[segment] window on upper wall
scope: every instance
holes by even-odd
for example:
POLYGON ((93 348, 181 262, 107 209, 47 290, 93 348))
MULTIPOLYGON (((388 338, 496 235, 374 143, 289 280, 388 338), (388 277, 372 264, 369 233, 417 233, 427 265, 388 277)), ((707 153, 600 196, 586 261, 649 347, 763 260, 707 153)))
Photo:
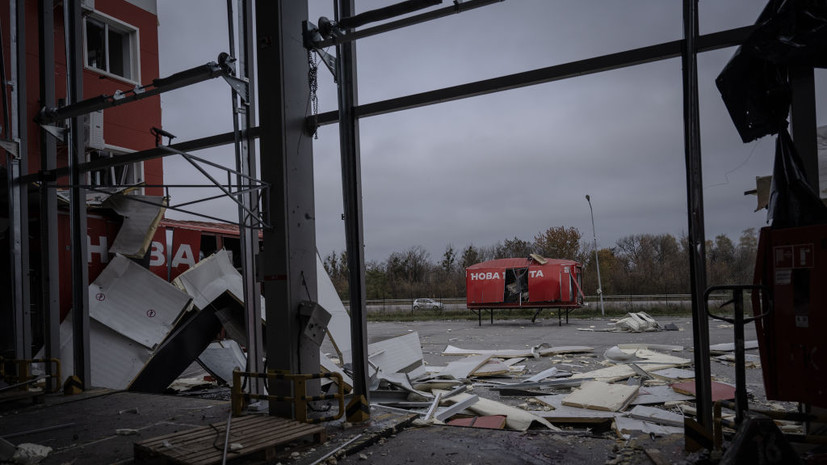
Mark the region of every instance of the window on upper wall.
MULTIPOLYGON (((143 181, 143 162, 126 164, 88 172, 88 181, 89 185, 99 187, 122 187, 140 185, 143 181)), ((116 157, 128 152, 120 150, 106 149, 108 150, 94 150, 87 152, 87 162, 116 157)), ((142 189, 138 189, 137 193, 141 193, 142 189)))
POLYGON ((138 47, 139 42, 137 29, 127 24, 110 17, 97 13, 92 13, 84 19, 85 56, 85 67, 134 82, 139 82, 138 47))

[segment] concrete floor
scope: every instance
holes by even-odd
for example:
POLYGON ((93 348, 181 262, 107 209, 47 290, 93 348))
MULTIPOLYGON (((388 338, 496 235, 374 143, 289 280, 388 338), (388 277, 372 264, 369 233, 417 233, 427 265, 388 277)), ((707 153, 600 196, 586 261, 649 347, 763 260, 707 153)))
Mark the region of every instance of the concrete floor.
MULTIPOLYGON (((684 454, 682 437, 651 438, 639 437, 630 443, 619 441, 613 432, 568 427, 563 434, 534 429, 524 433, 509 431, 490 431, 442 426, 402 427, 410 421, 403 415, 380 413, 375 409, 370 424, 355 425, 339 422, 328 424, 328 442, 321 445, 297 444, 283 451, 276 463, 312 464, 335 449, 347 450, 351 455, 339 459, 339 463, 370 463, 383 464, 406 463, 508 464, 561 463, 604 464, 621 457, 629 463, 651 463, 643 449, 660 449, 670 463, 694 463, 698 457, 684 454)), ((100 391, 69 397, 49 395, 44 405, 0 405, 0 435, 15 444, 30 442, 52 447, 54 451, 42 464, 68 464, 131 463, 134 442, 202 425, 226 421, 229 402, 186 397, 100 391), (134 435, 118 435, 118 429, 136 430, 134 435)), ((476 321, 382 322, 368 324, 370 343, 416 330, 421 340, 425 363, 433 365, 444 365, 454 358, 440 355, 448 344, 464 348, 522 348, 544 343, 554 346, 587 345, 595 348, 592 355, 567 357, 572 371, 586 371, 598 367, 604 350, 619 343, 637 343, 683 345, 686 349, 671 354, 693 359, 691 321, 687 318, 658 318, 659 323, 674 323, 681 330, 631 334, 587 331, 583 330, 608 328, 609 319, 584 320, 572 318, 568 325, 558 326, 556 316, 533 323, 523 320, 496 321, 478 326, 476 321)), ((747 383, 755 404, 765 405, 760 369, 747 369, 747 383)), ((710 322, 710 339, 713 344, 732 341, 732 327, 710 322)), ((734 368, 718 362, 711 362, 714 379, 733 383, 734 368)), ((552 358, 526 359, 528 373, 536 373, 552 366, 552 358)), ((511 404, 526 402, 525 398, 493 398, 511 404)), ((754 339, 754 329, 749 325, 746 339, 754 339)), ((479 388, 476 393, 487 396, 498 395, 479 388)))

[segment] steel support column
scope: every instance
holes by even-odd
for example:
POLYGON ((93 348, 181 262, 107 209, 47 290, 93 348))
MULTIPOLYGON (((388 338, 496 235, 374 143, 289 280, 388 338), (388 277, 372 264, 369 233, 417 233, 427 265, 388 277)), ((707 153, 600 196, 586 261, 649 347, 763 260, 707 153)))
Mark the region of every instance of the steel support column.
MULTIPOLYGON (((343 195, 349 277, 351 342, 354 398, 364 397, 366 404, 369 405, 367 354, 366 299, 363 234, 360 149, 359 144, 359 122, 354 110, 358 101, 357 90, 356 56, 355 41, 337 45, 337 58, 339 125, 343 195)), ((337 20, 355 15, 354 0, 337 0, 337 20)))
POLYGON ((697 420, 712 438, 711 378, 709 350, 709 328, 705 309, 704 294, 706 287, 703 191, 700 136, 699 97, 697 67, 698 0, 683 0, 684 45, 682 52, 684 128, 687 193, 690 278, 692 301, 692 309, 697 416, 697 420))
POLYGON ((791 119, 792 123, 792 137, 801 160, 807 181, 815 191, 820 194, 818 157, 817 136, 816 99, 814 76, 814 70, 812 66, 801 65, 791 67, 789 71, 789 78, 791 83, 792 91, 791 119))
POLYGON ((26 2, 17 0, 9 2, 10 12, 10 26, 11 100, 11 139, 17 142, 18 153, 7 157, 9 198, 11 278, 11 290, 14 321, 16 358, 31 359, 32 333, 30 307, 28 216, 27 185, 18 183, 19 177, 27 171, 27 136, 28 120, 27 115, 26 58, 26 2))
MULTIPOLYGON (((319 371, 319 347, 302 336, 303 329, 299 309, 300 302, 307 299, 317 301, 315 220, 313 174, 312 139, 303 130, 308 110, 309 85, 307 75, 309 69, 307 52, 303 47, 301 23, 308 18, 308 0, 257 0, 256 7, 257 80, 259 84, 260 152, 261 178, 272 186, 266 199, 272 227, 264 230, 264 245, 261 261, 265 295, 267 299, 267 368, 295 373, 319 371)), ((293 417, 292 407, 285 403, 270 403, 270 414, 293 417)), ((269 385, 269 393, 275 395, 290 395, 290 384, 269 385)))
MULTIPOLYGON (((71 120, 68 140, 70 172, 69 179, 71 187, 70 208, 70 217, 72 300, 73 352, 74 374, 80 378, 82 389, 91 387, 90 345, 89 328, 87 238, 86 190, 80 187, 84 182, 79 167, 85 160, 84 129, 81 117, 75 115, 71 120)), ((71 104, 79 101, 83 98, 82 63, 83 56, 82 21, 80 0, 64 1, 64 26, 66 30, 67 72, 67 103, 71 104)))
MULTIPOLYGON (((240 242, 242 257, 242 275, 246 316, 245 320, 247 339, 248 371, 259 373, 264 372, 264 353, 262 336, 260 288, 256 278, 256 262, 259 247, 257 229, 258 219, 251 214, 259 211, 258 206, 257 191, 248 191, 240 195, 239 220, 240 242)), ((241 42, 239 49, 238 76, 249 79, 250 88, 248 104, 241 103, 235 90, 232 91, 234 130, 236 137, 236 170, 240 173, 236 178, 240 189, 251 183, 250 178, 256 176, 256 166, 254 140, 248 137, 242 137, 240 132, 255 125, 252 58, 254 54, 254 42, 252 26, 253 14, 251 0, 238 0, 239 37, 241 42)), ((258 378, 250 381, 250 392, 256 394, 265 394, 263 380, 258 378)), ((230 31, 230 53, 235 53, 234 32, 231 26, 230 31)), ((229 25, 236 19, 232 17, 232 0, 228 0, 229 25)))
MULTIPOLYGON (((43 181, 40 186, 40 215, 39 219, 40 247, 40 311, 42 315, 45 358, 59 358, 60 352, 59 326, 60 322, 59 292, 58 231, 57 197, 53 181, 43 181)), ((38 5, 40 92, 41 103, 45 106, 54 106, 56 101, 55 91, 54 4, 53 0, 39 0, 38 5)), ((46 131, 40 130, 41 169, 49 170, 56 168, 56 141, 46 131)), ((55 375, 53 364, 46 364, 49 375, 55 375)), ((50 377, 51 383, 59 383, 62 381, 50 377)))

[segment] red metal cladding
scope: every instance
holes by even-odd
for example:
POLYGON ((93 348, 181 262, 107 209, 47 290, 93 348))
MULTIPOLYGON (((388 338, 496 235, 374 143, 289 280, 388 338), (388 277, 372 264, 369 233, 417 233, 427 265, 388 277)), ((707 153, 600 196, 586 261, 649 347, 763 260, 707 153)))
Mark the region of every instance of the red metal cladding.
POLYGON ((502 308, 525 307, 535 308, 552 307, 581 307, 583 294, 580 289, 581 265, 573 260, 549 259, 543 265, 532 259, 516 258, 508 258, 489 261, 473 265, 466 269, 467 308, 502 308))

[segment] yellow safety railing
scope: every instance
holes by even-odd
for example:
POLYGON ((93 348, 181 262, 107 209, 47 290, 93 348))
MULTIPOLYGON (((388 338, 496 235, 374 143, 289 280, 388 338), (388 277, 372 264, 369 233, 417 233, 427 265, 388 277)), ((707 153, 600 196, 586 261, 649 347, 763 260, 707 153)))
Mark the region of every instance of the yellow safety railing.
POLYGON ((54 383, 54 388, 51 392, 57 392, 60 390, 61 370, 60 360, 55 358, 47 359, 6 359, 0 356, 0 379, 3 379, 10 384, 20 384, 23 390, 29 390, 30 386, 28 382, 37 379, 31 373, 31 365, 38 363, 53 363, 55 367, 53 377, 59 380, 54 383), (7 364, 13 364, 17 365, 17 370, 15 374, 6 373, 6 368, 7 364))
POLYGON ((231 403, 233 416, 239 416, 244 407, 246 399, 263 400, 278 402, 292 402, 295 407, 295 419, 307 423, 317 423, 336 420, 342 417, 344 413, 344 385, 342 377, 339 373, 323 373, 301 374, 283 373, 272 371, 265 373, 243 372, 236 369, 233 373, 233 384, 231 394, 231 403), (294 396, 284 396, 244 393, 242 389, 242 377, 250 378, 267 379, 269 386, 273 386, 275 380, 287 380, 293 383, 294 396), (338 399, 338 412, 334 415, 315 418, 308 418, 308 402, 338 399), (322 378, 332 379, 337 385, 337 393, 317 396, 308 396, 306 389, 307 381, 322 378))

